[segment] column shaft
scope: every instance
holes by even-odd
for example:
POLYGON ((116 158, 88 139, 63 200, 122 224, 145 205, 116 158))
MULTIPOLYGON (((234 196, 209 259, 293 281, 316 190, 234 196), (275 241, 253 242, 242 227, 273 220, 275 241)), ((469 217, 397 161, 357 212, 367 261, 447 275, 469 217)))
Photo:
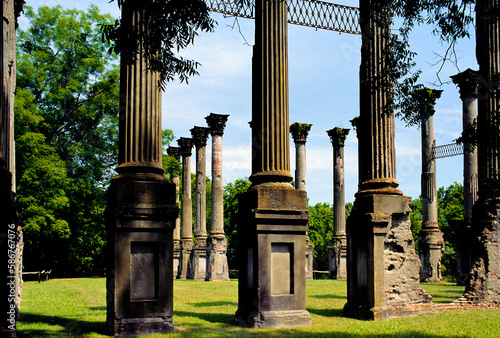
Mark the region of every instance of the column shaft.
POLYGON ((270 182, 289 182, 293 179, 290 173, 289 126, 288 70, 287 21, 287 8, 286 3, 277 1, 256 1, 256 9, 261 15, 256 16, 256 31, 253 58, 253 89, 252 138, 252 175, 250 179, 253 183, 270 182))
POLYGON ((222 170, 222 135, 214 134, 212 137, 212 184, 211 199, 212 197, 211 206, 212 213, 211 222, 211 227, 210 231, 212 235, 220 234, 224 234, 223 221, 224 217, 223 212, 223 193, 222 170))

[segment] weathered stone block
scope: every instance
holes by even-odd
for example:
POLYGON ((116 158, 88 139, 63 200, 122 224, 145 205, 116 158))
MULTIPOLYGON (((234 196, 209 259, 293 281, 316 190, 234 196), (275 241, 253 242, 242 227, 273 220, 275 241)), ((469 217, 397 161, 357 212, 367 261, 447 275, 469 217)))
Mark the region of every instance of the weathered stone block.
POLYGON ((309 315, 305 308, 305 242, 308 216, 306 195, 305 191, 294 190, 289 184, 276 184, 255 186, 240 198, 240 202, 242 218, 238 228, 240 251, 239 286, 239 300, 236 318, 240 325, 252 327, 281 327, 304 326, 311 324, 309 315))

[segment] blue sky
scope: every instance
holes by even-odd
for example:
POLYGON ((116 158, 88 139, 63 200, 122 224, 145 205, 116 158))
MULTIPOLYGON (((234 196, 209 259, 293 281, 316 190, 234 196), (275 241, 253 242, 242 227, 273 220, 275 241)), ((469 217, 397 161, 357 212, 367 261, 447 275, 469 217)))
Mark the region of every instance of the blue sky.
MULTIPOLYGON (((254 41, 254 20, 226 18, 220 14, 213 13, 213 17, 218 23, 215 33, 203 33, 195 40, 195 45, 182 52, 183 57, 194 59, 201 63, 200 76, 191 78, 188 85, 175 82, 168 84, 163 97, 163 128, 172 129, 176 137, 189 137, 191 128, 196 125, 206 126, 204 117, 211 113, 230 114, 223 138, 223 182, 227 183, 251 174, 251 163, 250 128, 248 123, 251 119, 251 67, 252 45, 254 41)), ((333 203, 333 149, 325 131, 335 127, 351 128, 349 120, 359 114, 359 72, 361 37, 357 36, 293 25, 289 25, 289 61, 290 121, 313 124, 307 143, 307 188, 310 205, 320 202, 333 203)), ((421 155, 420 150, 420 132, 416 127, 406 128, 404 123, 396 119, 396 143, 397 179, 404 194, 418 199, 420 192, 421 155)), ((450 143, 459 136, 462 129, 462 104, 455 84, 448 83, 439 88, 444 90, 435 107, 436 111, 434 119, 436 144, 440 145, 450 143)), ((411 45, 418 53, 417 59, 418 65, 423 71, 422 80, 427 87, 434 88, 438 66, 431 66, 438 61, 436 54, 443 54, 445 49, 430 33, 431 29, 423 28, 413 33, 411 45)), ((357 152, 358 146, 354 131, 350 132, 345 144, 345 172, 346 202, 354 201, 354 195, 357 190, 357 152)), ((450 82, 448 77, 468 68, 477 69, 474 38, 459 43, 456 49, 459 56, 458 68, 448 63, 440 73, 441 80, 450 82)), ((455 181, 463 183, 463 160, 462 156, 437 160, 437 187, 450 185, 455 181)), ((51 6, 58 5, 68 8, 86 9, 90 1, 49 0, 45 1, 27 0, 27 4, 34 7, 45 5, 51 6)), ((101 10, 118 17, 120 13, 116 2, 105 1, 93 1, 101 10)), ((293 175, 295 165, 295 152, 291 141, 291 170, 293 175)), ((340 5, 358 6, 359 1, 339 0, 340 5)), ((207 150, 207 173, 210 173, 210 141, 207 150)), ((27 24, 21 19, 21 26, 27 24)))

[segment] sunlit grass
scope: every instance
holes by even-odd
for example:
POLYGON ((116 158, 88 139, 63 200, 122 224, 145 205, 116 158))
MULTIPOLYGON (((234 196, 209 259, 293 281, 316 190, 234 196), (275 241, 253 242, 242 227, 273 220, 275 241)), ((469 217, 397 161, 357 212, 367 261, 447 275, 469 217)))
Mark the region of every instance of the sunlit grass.
MULTIPOLYGON (((307 308, 311 315, 313 325, 309 327, 289 329, 264 329, 254 330, 237 327, 234 322, 234 314, 237 308, 237 281, 223 282, 209 282, 186 280, 175 280, 174 285, 174 322, 179 331, 175 336, 188 337, 222 337, 226 336, 249 337, 274 337, 290 335, 305 337, 371 337, 500 337, 500 311, 458 311, 415 317, 381 321, 361 321, 343 317, 342 309, 346 301, 346 281, 318 280, 307 281, 307 308)), ((106 312, 105 305, 105 278, 89 278, 87 279, 57 279, 41 283, 25 282, 21 312, 21 320, 18 324, 18 337, 48 337, 61 336, 104 337, 106 312)), ((463 293, 463 288, 450 284, 430 285, 425 283, 424 287, 433 295, 436 302, 440 303, 452 301, 463 293)))

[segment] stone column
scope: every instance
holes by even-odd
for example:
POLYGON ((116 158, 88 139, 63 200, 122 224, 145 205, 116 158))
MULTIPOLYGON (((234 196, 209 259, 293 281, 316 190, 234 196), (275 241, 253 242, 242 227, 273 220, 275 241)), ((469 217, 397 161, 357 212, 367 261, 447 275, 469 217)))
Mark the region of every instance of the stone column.
POLYGON ((2 267, 1 266, 0 291, 1 298, 0 305, 0 331, 2 337, 16 337, 16 323, 19 311, 19 295, 21 291, 22 284, 21 271, 23 266, 18 263, 19 251, 22 247, 22 241, 18 242, 18 234, 22 237, 22 232, 18 228, 18 224, 15 197, 15 169, 14 126, 14 93, 16 85, 16 34, 15 29, 17 17, 23 6, 18 1, 10 0, 2 1, 3 18, 1 27, 2 43, 0 50, 2 62, 1 70, 0 119, 0 213, 1 217, 0 226, 0 248, 2 267))
POLYGON ((422 158, 421 188, 422 204, 422 228, 418 236, 418 245, 421 264, 420 271, 420 281, 424 281, 430 283, 439 283, 442 281, 441 270, 441 257, 444 250, 444 246, 443 233, 439 230, 438 217, 436 179, 436 171, 435 144, 433 124, 434 106, 435 102, 441 95, 442 90, 434 90, 423 88, 421 92, 422 94, 422 106, 420 109, 426 109, 429 111, 421 111, 421 116, 429 116, 421 120, 421 132, 422 144, 421 148, 422 158))
MULTIPOLYGON (((178 209, 175 204, 175 185, 168 182, 163 175, 162 160, 161 99, 161 91, 158 85, 158 74, 148 69, 142 53, 142 44, 139 42, 137 55, 132 56, 130 51, 123 51, 121 57, 120 91, 119 164, 116 170, 119 175, 112 179, 108 193, 107 218, 108 247, 107 300, 107 326, 110 334, 119 336, 174 332, 173 313, 172 236, 178 209)), ((141 1, 124 1, 122 5, 122 24, 143 31, 148 13, 143 10, 141 1)))
POLYGON ((329 252, 329 278, 336 279, 347 279, 347 240, 345 218, 345 200, 344 177, 344 146, 345 140, 350 130, 337 127, 327 131, 330 137, 333 148, 334 170, 334 222, 335 234, 333 247, 329 252))
MULTIPOLYGON (((178 278, 180 271, 179 267, 180 265, 181 250, 180 237, 180 217, 177 217, 175 221, 175 227, 173 231, 173 274, 174 278, 178 278)), ((180 147, 168 147, 167 152, 168 155, 173 156, 176 160, 180 162, 180 147)), ((179 194, 180 182, 179 175, 171 178, 173 183, 175 184, 176 192, 176 205, 179 206, 180 199, 179 198, 179 194)))
POLYGON ((195 199, 195 210, 194 235, 196 243, 193 248, 191 267, 189 278, 197 280, 206 280, 207 252, 206 210, 206 146, 209 133, 209 128, 201 127, 195 127, 190 130, 196 151, 196 176, 195 199))
POLYGON ((210 133, 212 137, 212 180, 211 203, 211 223, 210 234, 207 245, 207 253, 208 257, 207 262, 206 281, 229 281, 229 276, 227 258, 227 239, 224 234, 224 220, 223 197, 222 166, 222 137, 227 120, 229 115, 216 114, 212 113, 205 118, 210 129, 210 133))
MULTIPOLYGON (((297 122, 290 125, 290 132, 294 140, 296 152, 295 186, 296 189, 306 191, 306 140, 312 124, 302 124, 297 122)), ((306 246, 305 250, 306 254, 306 280, 313 280, 313 252, 314 246, 307 233, 306 234, 306 246)))
POLYGON ((347 316, 368 319, 378 319, 396 315, 395 306, 423 301, 419 288, 419 260, 416 254, 411 230, 409 198, 403 196, 398 187, 395 170, 394 115, 392 103, 393 93, 393 85, 389 77, 384 75, 390 72, 390 56, 389 43, 391 18, 390 13, 391 1, 381 0, 360 1, 360 26, 362 30, 361 62, 360 69, 360 115, 356 122, 359 145, 358 153, 359 169, 359 185, 352 211, 346 225, 347 235, 347 276, 348 299, 343 311, 347 316))
POLYGON ((290 161, 288 91, 287 26, 287 5, 285 1, 277 0, 258 0, 255 9, 256 16, 255 23, 256 30, 253 63, 252 140, 252 174, 250 178, 253 186, 239 199, 241 222, 238 226, 240 253, 238 309, 236 313, 236 320, 242 325, 253 327, 286 327, 311 325, 310 314, 306 311, 305 296, 305 247, 308 216, 306 191, 294 189, 291 184, 290 161))
POLYGON ((500 67, 498 61, 500 57, 500 20, 496 13, 500 5, 498 0, 477 0, 476 5, 476 53, 479 66, 478 123, 478 179, 479 185, 478 194, 479 198, 474 207, 472 231, 475 242, 472 246, 474 262, 465 293, 466 298, 475 303, 500 302, 500 245, 500 155, 499 151, 500 145, 500 100, 498 94, 500 67))
POLYGON ((194 243, 193 244, 192 227, 192 209, 191 186, 191 159, 193 143, 193 139, 182 137, 177 141, 180 148, 182 159, 182 182, 181 205, 181 227, 180 231, 181 239, 181 250, 179 279, 186 279, 190 273, 191 268, 191 255, 194 243))
MULTIPOLYGON (((457 268, 458 278, 457 282, 461 285, 465 285, 468 276, 472 265, 470 247, 472 214, 473 206, 477 200, 478 182, 478 173, 477 150, 475 146, 473 146, 465 139, 463 144, 464 148, 464 181, 463 185, 464 191, 464 225, 459 233, 457 233, 457 241, 456 245, 457 253, 457 268)), ((466 70, 451 77, 454 83, 458 85, 463 106, 463 130, 465 134, 476 122, 476 108, 478 77, 478 72, 470 69, 466 70)))

